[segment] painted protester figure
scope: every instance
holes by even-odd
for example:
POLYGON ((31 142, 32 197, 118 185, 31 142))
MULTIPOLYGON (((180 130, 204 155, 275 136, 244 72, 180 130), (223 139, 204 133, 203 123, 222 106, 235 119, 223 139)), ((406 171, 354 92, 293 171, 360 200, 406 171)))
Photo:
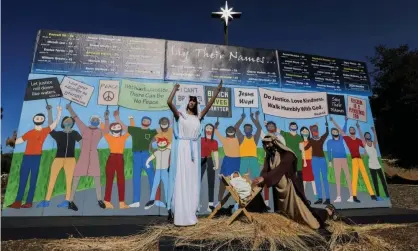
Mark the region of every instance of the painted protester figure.
MULTIPOLYGON (((339 130, 336 128, 331 128, 331 134, 332 138, 327 141, 327 151, 329 164, 327 165, 330 167, 334 167, 336 183, 337 192, 337 196, 333 203, 338 203, 342 201, 341 196, 341 171, 343 171, 348 185, 349 194, 350 196, 347 202, 353 202, 352 189, 351 182, 351 176, 349 171, 346 153, 344 145, 344 141, 339 130)), ((346 133, 347 127, 347 122, 348 118, 346 116, 344 125, 342 129, 344 133, 346 133)), ((334 118, 330 117, 330 121, 332 122, 334 118)))
MULTIPOLYGON (((52 194, 56 181, 61 169, 64 169, 66 184, 66 192, 64 201, 56 206, 60 208, 68 208, 70 200, 73 176, 76 164, 75 153, 76 141, 81 145, 82 137, 78 131, 72 129, 75 124, 75 120, 72 117, 66 116, 62 120, 61 125, 62 131, 52 130, 50 133, 51 137, 56 141, 57 147, 56 156, 52 163, 51 168, 48 188, 45 200, 39 203, 36 207, 49 207, 52 194)), ((53 125, 53 120, 51 106, 48 106, 48 124, 53 125)))
MULTIPOLYGON (((125 203, 125 185, 124 162, 124 155, 125 145, 126 141, 130 135, 127 131, 128 131, 128 127, 121 121, 119 115, 119 111, 115 110, 113 114, 116 122, 110 124, 106 134, 104 134, 104 138, 108 143, 110 151, 110 154, 107 160, 105 169, 106 175, 106 181, 104 201, 106 209, 113 209, 114 207, 111 203, 111 197, 113 185, 114 178, 116 173, 118 191, 119 197, 119 209, 126 209, 130 207, 125 203)), ((101 129, 105 132, 105 125, 101 124, 101 129)), ((132 124, 132 117, 129 118, 132 124)))
POLYGON ((68 208, 78 212, 78 208, 74 202, 75 194, 81 177, 86 176, 93 177, 95 185, 97 198, 99 207, 104 209, 105 205, 102 199, 100 172, 100 165, 97 147, 104 134, 108 134, 109 124, 109 111, 106 111, 104 115, 105 119, 105 123, 104 130, 99 128, 101 121, 100 116, 96 115, 91 116, 89 120, 89 125, 84 124, 72 108, 71 104, 67 104, 66 107, 75 121, 77 126, 80 130, 83 140, 80 155, 75 168, 72 187, 72 191, 68 208))
POLYGON ((244 174, 249 174, 251 179, 252 179, 258 176, 260 171, 260 167, 258 163, 257 152, 257 145, 261 136, 262 128, 259 122, 259 110, 255 114, 256 118, 254 118, 254 114, 252 112, 250 117, 257 129, 255 134, 253 134, 253 126, 250 124, 244 124, 244 135, 240 129, 241 125, 246 116, 243 112, 241 119, 236 123, 235 127, 237 136, 240 143, 240 158, 241 156, 240 165, 240 173, 246 175, 244 174))
POLYGON ((46 127, 41 127, 45 121, 45 115, 42 113, 38 113, 33 117, 34 129, 27 132, 21 137, 17 138, 15 144, 22 144, 23 142, 27 142, 22 162, 20 169, 19 184, 17 195, 14 203, 8 206, 10 208, 31 208, 37 183, 42 153, 43 144, 49 133, 56 128, 58 122, 61 116, 62 110, 61 106, 57 106, 57 119, 53 123, 46 127), (22 205, 22 201, 24 196, 26 185, 30 175, 29 185, 29 189, 26 201, 26 203, 22 205))
POLYGON ((319 128, 317 123, 314 125, 310 126, 310 130, 312 135, 308 143, 304 148, 306 150, 312 147, 312 165, 314 176, 316 188, 318 196, 318 200, 313 204, 320 204, 322 203, 327 205, 330 204, 330 197, 328 177, 327 178, 328 172, 328 167, 323 150, 323 146, 327 137, 328 137, 329 133, 327 118, 325 123, 326 129, 325 133, 321 136, 319 136, 319 128), (324 186, 325 194, 325 201, 323 201, 322 185, 324 186))
POLYGON ((150 197, 150 201, 146 202, 145 209, 148 209, 154 206, 156 197, 157 189, 160 185, 161 180, 162 182, 165 196, 167 197, 168 193, 169 184, 168 183, 169 176, 168 171, 170 164, 170 155, 171 151, 169 147, 169 142, 167 138, 163 137, 164 138, 157 138, 157 143, 158 149, 147 159, 146 164, 146 168, 152 168, 150 164, 152 160, 156 159, 156 167, 153 184, 150 197))
POLYGON ((307 147, 311 139, 310 132, 308 128, 304 126, 300 129, 300 134, 303 138, 304 152, 304 157, 303 155, 305 165, 303 166, 302 171, 303 186, 305 191, 306 185, 309 181, 311 183, 313 192, 316 197, 317 195, 316 184, 313 172, 312 163, 312 146, 307 147))
MULTIPOLYGON (((377 146, 378 142, 377 141, 377 135, 375 131, 374 127, 371 127, 371 131, 373 132, 375 140, 372 140, 372 136, 369 132, 365 132, 362 138, 364 146, 365 151, 368 156, 368 164, 373 183, 377 197, 378 201, 384 200, 380 196, 378 177, 379 177, 385 193, 386 197, 389 197, 389 194, 385 178, 385 176, 380 163, 378 159, 377 146)), ((362 134, 360 128, 359 129, 360 136, 362 134)))
POLYGON ((306 162, 302 161, 305 159, 304 154, 305 154, 303 142, 303 138, 298 134, 297 135, 298 126, 296 122, 290 122, 289 125, 289 132, 284 131, 279 128, 277 129, 282 136, 284 137, 286 144, 286 146, 290 148, 296 156, 297 160, 297 175, 299 179, 298 178, 299 185, 303 186, 302 169, 303 166, 306 166, 306 162))
MULTIPOLYGON (((360 154, 360 147, 364 147, 363 141, 356 137, 356 129, 353 127, 349 127, 349 132, 350 136, 347 136, 338 124, 333 119, 332 121, 335 126, 340 132, 350 152, 352 160, 352 183, 353 199, 355 203, 360 203, 360 201, 357 197, 357 187, 359 175, 359 170, 367 189, 370 195, 372 200, 378 200, 371 186, 371 184, 367 172, 360 154)), ((359 125, 357 121, 356 125, 359 130, 359 125)))
POLYGON ((205 172, 207 172, 208 194, 208 206, 207 211, 210 212, 214 209, 214 204, 213 206, 214 198, 215 176, 215 170, 219 169, 218 146, 218 142, 214 138, 214 131, 215 127, 211 124, 207 124, 204 129, 205 136, 201 138, 201 182, 205 172))
POLYGON ((152 189, 155 174, 152 162, 150 164, 150 168, 146 168, 146 162, 150 156, 150 153, 152 149, 152 143, 154 138, 157 134, 157 130, 153 129, 149 129, 152 121, 150 117, 144 116, 141 120, 141 127, 137 127, 135 126, 133 118, 131 118, 131 126, 128 127, 128 131, 132 137, 133 166, 133 203, 128 206, 135 208, 140 207, 141 183, 142 173, 143 169, 147 175, 150 190, 152 189))
MULTIPOLYGON (((171 146, 173 135, 173 128, 169 126, 171 125, 170 121, 167 117, 164 117, 160 118, 159 123, 160 128, 158 129, 157 130, 157 135, 154 137, 153 142, 158 141, 159 138, 166 138, 168 142, 168 144, 167 148, 171 148, 171 146)), ((166 207, 165 203, 161 201, 161 185, 159 181, 158 186, 158 187, 156 192, 154 204, 159 207, 166 207)), ((164 195, 167 197, 167 194, 164 195)), ((158 150, 158 146, 157 144, 157 148, 158 150)))
MULTIPOLYGON (((222 161, 222 165, 219 173, 225 176, 230 176, 232 173, 240 171, 240 151, 238 138, 236 136, 236 131, 235 127, 231 126, 227 127, 225 131, 225 138, 221 135, 218 129, 219 126, 219 122, 216 122, 214 131, 217 138, 218 138, 222 145, 225 155, 222 161)), ((218 204, 222 200, 226 189, 225 185, 221 182, 219 183, 218 200, 218 204)))

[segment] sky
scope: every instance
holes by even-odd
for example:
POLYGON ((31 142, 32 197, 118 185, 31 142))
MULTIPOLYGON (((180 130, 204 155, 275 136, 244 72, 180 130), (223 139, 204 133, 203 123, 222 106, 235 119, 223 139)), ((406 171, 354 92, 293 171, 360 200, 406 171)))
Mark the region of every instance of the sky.
MULTIPOLYGON (((36 34, 39 29, 48 29, 86 33, 158 38, 173 40, 219 44, 223 43, 223 27, 220 20, 212 19, 210 13, 217 10, 226 3, 222 0, 198 1, 185 0, 171 1, 155 0, 149 1, 117 0, 87 0, 58 1, 54 0, 20 1, 4 0, 1 6, 1 66, 1 105, 4 109, 1 127, 1 143, 17 129, 33 53, 36 34)), ((363 61, 374 53, 374 46, 381 44, 393 47, 408 43, 412 48, 418 47, 418 16, 415 11, 418 7, 418 0, 366 0, 337 1, 323 0, 319 1, 305 0, 233 0, 227 2, 234 10, 243 12, 241 19, 233 21, 230 25, 229 36, 229 45, 257 48, 279 49, 363 61)))

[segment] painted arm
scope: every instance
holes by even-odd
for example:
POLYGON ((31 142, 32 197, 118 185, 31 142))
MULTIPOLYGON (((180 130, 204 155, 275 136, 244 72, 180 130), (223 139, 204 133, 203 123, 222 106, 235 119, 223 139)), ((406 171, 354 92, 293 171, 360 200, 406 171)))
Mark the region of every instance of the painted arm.
POLYGON ((345 122, 343 128, 344 133, 347 134, 347 122, 348 120, 346 116, 345 122))
MULTIPOLYGON (((330 117, 330 120, 339 131, 342 136, 346 136, 346 132, 340 127, 332 117, 330 117)), ((346 124, 347 122, 347 116, 346 118, 346 124)))
POLYGON ((214 170, 217 170, 219 167, 219 155, 218 151, 214 151, 213 154, 215 165, 214 170))
POLYGON ((149 168, 150 168, 150 167, 149 163, 153 160, 155 159, 155 155, 153 153, 146 161, 146 167, 149 168))
POLYGON ((224 146, 224 144, 225 138, 220 134, 218 129, 216 127, 214 132, 216 136, 221 142, 224 146))
POLYGON ((363 146, 367 145, 366 144, 366 142, 360 126, 357 120, 356 126, 360 136, 360 138, 362 142, 363 146))
POLYGON ((202 120, 207 113, 215 101, 222 87, 223 81, 224 80, 221 80, 215 92, 215 93, 211 98, 204 109, 201 112, 199 116, 202 120))
POLYGON ((333 161, 332 152, 332 140, 329 140, 327 143, 327 154, 330 168, 331 166, 332 168, 332 159, 333 161))
POLYGON ((117 123, 121 124, 123 132, 127 132, 128 130, 128 126, 122 122, 119 115, 119 111, 115 110, 117 111, 114 111, 114 117, 117 123))
POLYGON ((110 111, 106 110, 104 115, 105 119, 104 129, 102 131, 103 135, 105 135, 109 133, 109 112, 110 111))
POLYGON ((57 111, 58 111, 56 120, 51 124, 50 123, 49 127, 51 131, 55 129, 61 117, 62 112, 62 108, 63 107, 59 106, 57 107, 57 111))
MULTIPOLYGON (((299 144, 299 148, 301 152, 303 161, 304 161, 304 165, 302 166, 306 167, 307 165, 305 151, 305 147, 303 142, 300 142, 299 144)), ((309 146, 309 143, 308 144, 309 146)))
POLYGON ((240 118, 234 126, 235 130, 236 130, 236 134, 240 144, 241 144, 244 138, 244 136, 241 131, 240 128, 242 123, 245 118, 245 114, 242 114, 241 119, 240 118))
POLYGON ((325 141, 329 134, 329 129, 327 121, 325 125, 326 125, 326 131, 321 137, 321 141, 323 145, 325 141))
POLYGON ((20 144, 24 142, 25 140, 24 141, 23 137, 19 137, 15 142, 15 144, 20 144))
POLYGON ((48 112, 48 124, 49 126, 53 124, 53 118, 52 111, 52 107, 51 105, 47 105, 46 108, 48 112))
POLYGON ((259 114, 260 114, 258 110, 255 114, 256 117, 254 118, 252 115, 251 118, 252 122, 254 123, 257 129, 255 134, 254 139, 255 143, 258 144, 262 130, 262 127, 259 121, 259 114))
POLYGON ((69 112, 71 116, 75 121, 78 128, 80 129, 81 133, 83 133, 87 128, 86 126, 80 119, 74 111, 71 105, 72 104, 68 104, 67 103, 66 108, 69 112))
POLYGON ((180 119, 179 118, 179 112, 176 107, 173 103, 174 97, 176 93, 179 89, 180 85, 179 84, 175 84, 173 89, 167 101, 167 104, 168 106, 172 112, 176 120, 180 119))
POLYGON ((374 127, 371 127, 371 130, 373 134, 372 137, 374 138, 373 143, 374 147, 377 148, 378 142, 377 135, 374 127))

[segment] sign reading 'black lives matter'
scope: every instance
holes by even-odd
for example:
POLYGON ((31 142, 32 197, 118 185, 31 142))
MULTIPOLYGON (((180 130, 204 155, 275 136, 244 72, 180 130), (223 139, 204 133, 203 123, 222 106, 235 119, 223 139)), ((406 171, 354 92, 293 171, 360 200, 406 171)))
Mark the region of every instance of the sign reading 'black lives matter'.
POLYGON ((62 97, 62 93, 60 88, 60 84, 57 78, 53 77, 54 78, 49 78, 37 79, 29 80, 28 83, 24 99, 26 101, 44 99, 48 99, 53 98, 62 97))
MULTIPOLYGON (((206 116, 209 117, 221 117, 230 118, 232 117, 231 94, 231 88, 229 88, 223 87, 219 93, 212 106, 208 112, 206 116)), ((207 86, 205 88, 205 98, 208 103, 211 98, 212 98, 215 93, 217 89, 217 87, 207 86)))

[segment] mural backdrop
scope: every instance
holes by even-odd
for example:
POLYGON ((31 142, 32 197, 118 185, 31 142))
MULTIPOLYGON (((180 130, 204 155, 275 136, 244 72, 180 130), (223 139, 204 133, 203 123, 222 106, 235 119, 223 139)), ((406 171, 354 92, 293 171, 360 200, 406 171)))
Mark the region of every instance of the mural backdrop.
MULTIPOLYGON (((218 174, 231 174, 230 166, 239 166, 240 173, 255 178, 259 174, 264 157, 261 140, 267 133, 273 133, 298 155, 298 171, 302 176, 306 194, 314 207, 324 207, 329 202, 340 208, 391 207, 382 167, 369 101, 370 85, 365 63, 289 52, 243 48, 150 39, 70 33, 43 30, 38 33, 37 45, 23 105, 10 177, 3 208, 3 216, 126 215, 165 215, 169 183, 171 142, 173 137, 174 121, 166 102, 175 82, 181 84, 175 99, 176 105, 184 104, 191 95, 197 97, 202 108, 213 94, 219 80, 223 78, 224 86, 210 111, 201 123, 201 167, 200 214, 208 214, 223 196, 225 188, 220 185, 218 174), (240 165, 227 165, 232 161, 240 165)), ((272 207, 269 197, 270 191, 264 191, 265 202, 272 207)))

